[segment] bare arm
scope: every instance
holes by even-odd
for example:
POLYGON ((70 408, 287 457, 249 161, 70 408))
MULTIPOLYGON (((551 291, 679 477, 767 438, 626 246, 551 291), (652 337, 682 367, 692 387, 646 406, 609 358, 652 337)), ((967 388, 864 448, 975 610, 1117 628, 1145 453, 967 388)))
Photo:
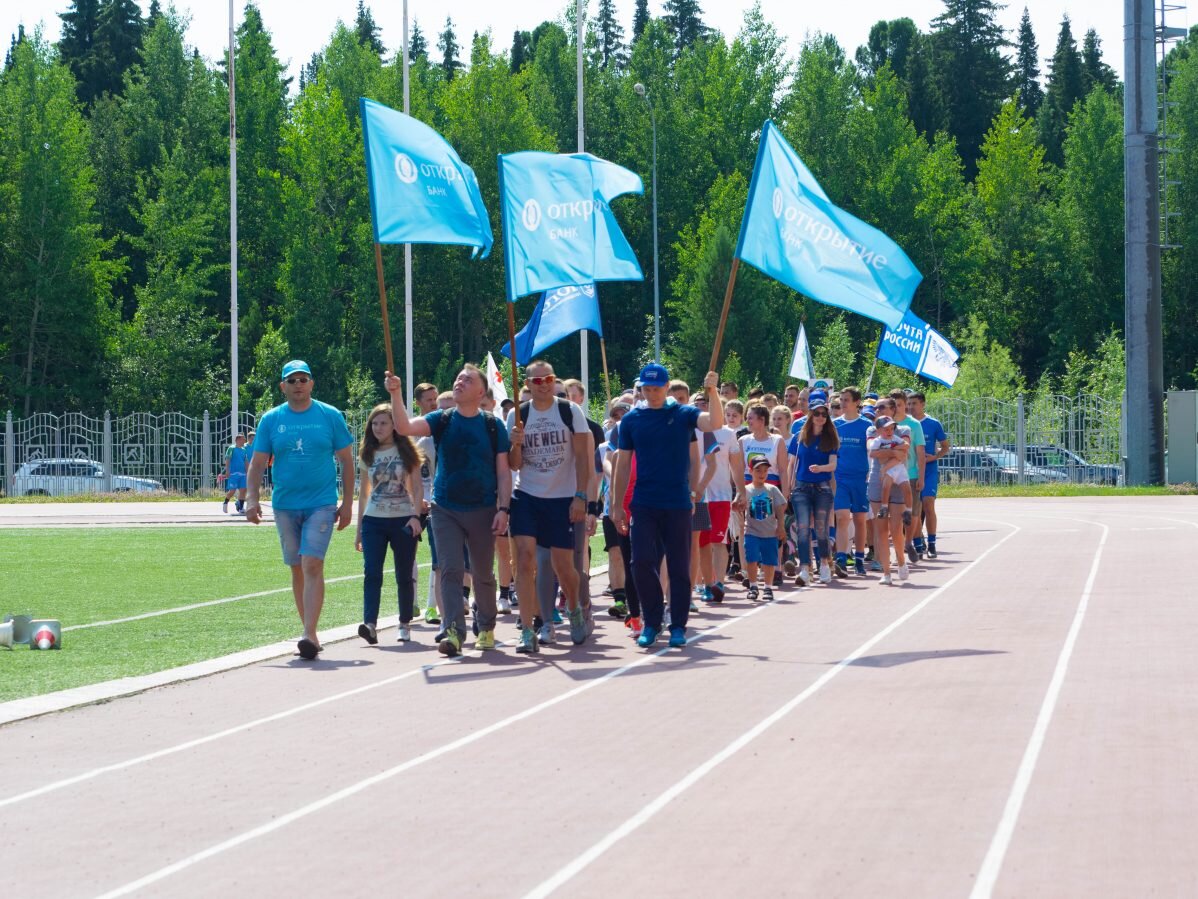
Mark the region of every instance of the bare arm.
POLYGON ((362 525, 371 490, 370 474, 368 470, 359 469, 358 492, 357 526, 355 540, 355 547, 358 551, 362 551, 362 525))
POLYGON ((611 517, 613 522, 621 533, 627 533, 627 523, 625 519, 624 506, 623 502, 630 476, 631 460, 629 451, 617 451, 616 457, 615 473, 612 486, 611 517))
POLYGON ((391 397, 392 415, 396 432, 401 435, 418 437, 431 435, 431 430, 429 425, 422 417, 410 418, 402 397, 402 383, 399 377, 387 371, 385 375, 385 387, 391 397))
POLYGON ((338 512, 338 519, 337 530, 342 530, 350 524, 353 514, 353 498, 355 478, 352 443, 335 452, 335 457, 341 466, 342 502, 338 512))
POLYGON ((708 372, 704 380, 704 389, 707 395, 709 411, 700 414, 697 424, 698 429, 705 432, 716 430, 724 426, 725 421, 722 401, 718 393, 718 377, 715 372, 708 372))
POLYGON ((261 519, 260 502, 260 489, 264 473, 270 457, 268 453, 255 451, 253 455, 247 476, 246 520, 255 524, 260 523, 261 519))

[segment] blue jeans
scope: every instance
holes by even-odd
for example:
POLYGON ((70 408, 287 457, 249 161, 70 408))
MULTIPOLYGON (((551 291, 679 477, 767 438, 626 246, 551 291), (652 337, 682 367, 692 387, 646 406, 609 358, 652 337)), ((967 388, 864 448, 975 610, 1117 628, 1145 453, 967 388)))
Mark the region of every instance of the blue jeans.
POLYGON ((363 596, 363 622, 377 624, 380 607, 384 565, 388 546, 392 551, 398 595, 399 616, 401 623, 411 622, 414 612, 414 590, 413 568, 418 542, 407 526, 412 517, 389 518, 366 515, 361 520, 361 536, 364 571, 363 596))
POLYGON ((686 628, 690 606, 690 589, 691 509, 658 509, 633 506, 630 532, 632 553, 632 572, 643 613, 645 626, 660 630, 664 620, 664 598, 659 577, 661 562, 664 554, 669 579, 671 626, 686 628))
POLYGON ((791 502, 797 531, 796 548, 800 564, 810 565, 810 550, 813 531, 816 544, 816 554, 819 559, 829 558, 829 525, 834 502, 834 496, 830 483, 799 482, 792 493, 791 502))

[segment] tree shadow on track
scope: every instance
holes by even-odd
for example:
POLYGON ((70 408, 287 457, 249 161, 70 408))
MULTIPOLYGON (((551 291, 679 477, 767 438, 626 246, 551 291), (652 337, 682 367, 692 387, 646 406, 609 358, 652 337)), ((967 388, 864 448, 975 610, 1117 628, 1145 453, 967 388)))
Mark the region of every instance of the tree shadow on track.
MULTIPOLYGON (((888 668, 915 662, 940 659, 1007 654, 1006 651, 994 650, 959 649, 936 650, 888 653, 861 657, 848 662, 848 666, 872 668, 888 668)), ((825 663, 829 665, 840 665, 840 661, 825 663)))

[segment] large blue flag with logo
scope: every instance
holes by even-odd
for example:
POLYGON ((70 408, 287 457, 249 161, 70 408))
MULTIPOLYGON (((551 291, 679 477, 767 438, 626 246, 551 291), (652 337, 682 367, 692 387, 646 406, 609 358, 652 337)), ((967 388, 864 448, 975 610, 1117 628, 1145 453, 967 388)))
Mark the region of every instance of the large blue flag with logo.
POLYGON ((885 328, 878 348, 877 359, 905 369, 950 387, 954 384, 958 373, 957 363, 959 354, 946 338, 908 310, 897 328, 885 328))
POLYGON ((585 153, 561 154, 527 151, 499 156, 500 190, 508 300, 561 287, 607 281, 644 279, 641 268, 610 207, 611 200, 625 193, 643 193, 643 181, 632 171, 585 153))
POLYGON ((893 328, 899 326, 922 276, 899 246, 880 231, 833 205, 809 170, 769 120, 763 131, 735 255, 768 275, 818 301, 864 315, 893 328))
POLYGON ((469 245, 487 257, 493 243, 493 234, 475 173, 437 132, 420 121, 369 99, 360 98, 360 104, 375 243, 421 243, 469 245))
MULTIPOLYGON (((594 284, 572 285, 545 292, 533 312, 527 324, 516 336, 517 359, 525 364, 541 355, 546 349, 562 339, 584 329, 603 336, 596 288, 594 284)), ((511 359, 510 343, 505 343, 500 352, 511 359)))

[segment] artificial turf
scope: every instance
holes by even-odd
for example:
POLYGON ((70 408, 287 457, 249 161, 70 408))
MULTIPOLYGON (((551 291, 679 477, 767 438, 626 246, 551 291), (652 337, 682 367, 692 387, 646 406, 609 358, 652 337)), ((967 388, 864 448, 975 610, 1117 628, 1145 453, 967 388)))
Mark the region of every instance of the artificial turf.
MULTIPOLYGON (((0 529, 0 571, 6 572, 0 590, 0 618, 9 613, 59 619, 66 626, 128 617, 153 611, 266 591, 279 592, 142 620, 65 632, 61 651, 0 650, 0 702, 180 666, 299 636, 299 623, 274 527, 245 525, 228 527, 0 529)), ((361 621, 361 557, 353 547, 354 527, 335 534, 326 561, 326 579, 357 576, 327 585, 321 630, 361 621)), ((393 577, 385 577, 381 615, 395 615, 397 606, 393 577)), ((422 604, 427 593, 428 567, 420 568, 416 599, 422 604)), ((592 541, 593 565, 604 562, 601 538, 592 541)), ((421 542, 417 564, 429 563, 427 542, 421 542)))

